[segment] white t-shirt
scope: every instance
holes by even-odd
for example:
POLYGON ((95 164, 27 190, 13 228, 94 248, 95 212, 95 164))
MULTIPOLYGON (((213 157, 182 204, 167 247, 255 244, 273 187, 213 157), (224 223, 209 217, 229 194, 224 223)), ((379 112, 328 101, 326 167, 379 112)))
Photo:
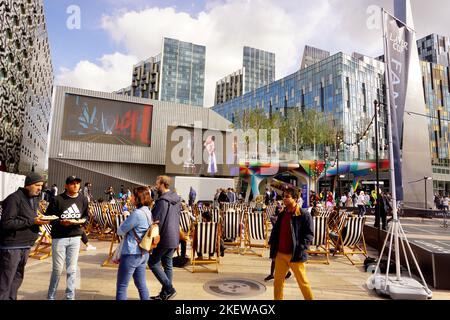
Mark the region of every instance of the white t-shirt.
POLYGON ((443 200, 443 206, 447 206, 448 208, 450 199, 449 197, 445 197, 443 200))
POLYGON ((365 205, 365 195, 359 195, 357 198, 357 205, 365 205))

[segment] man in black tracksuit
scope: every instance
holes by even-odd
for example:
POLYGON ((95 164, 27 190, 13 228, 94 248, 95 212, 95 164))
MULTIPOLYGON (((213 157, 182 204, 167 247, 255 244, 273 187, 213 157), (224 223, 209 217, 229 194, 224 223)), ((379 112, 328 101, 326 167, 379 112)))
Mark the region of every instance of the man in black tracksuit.
POLYGON ((25 268, 31 247, 33 246, 38 237, 39 229, 39 225, 48 224, 37 217, 38 197, 42 189, 45 179, 37 173, 30 173, 25 180, 25 187, 19 189, 5 199, 2 205, 3 211, 0 223, 0 300, 16 300, 18 290, 23 281, 25 268))

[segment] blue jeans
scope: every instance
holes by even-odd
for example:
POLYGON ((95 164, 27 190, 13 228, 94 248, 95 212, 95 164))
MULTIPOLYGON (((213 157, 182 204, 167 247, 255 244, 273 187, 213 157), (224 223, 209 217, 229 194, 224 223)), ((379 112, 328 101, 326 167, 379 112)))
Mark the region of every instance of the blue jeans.
POLYGON ((141 300, 150 300, 149 291, 147 287, 146 280, 146 268, 149 257, 148 252, 143 255, 139 254, 135 255, 121 255, 119 267, 117 275, 116 294, 116 300, 127 300, 127 291, 129 282, 132 276, 136 287, 137 287, 139 294, 141 300))
POLYGON ((67 277, 66 300, 75 300, 75 286, 77 266, 81 237, 72 237, 70 238, 53 239, 52 244, 52 271, 48 293, 47 300, 54 300, 56 293, 59 281, 63 271, 65 261, 67 277))
POLYGON ((364 205, 358 205, 358 215, 359 217, 363 217, 365 215, 366 211, 366 209, 364 205))
POLYGON ((151 270, 155 276, 162 286, 161 293, 164 294, 169 294, 174 292, 175 290, 172 284, 173 274, 173 261, 172 259, 175 249, 155 248, 150 256, 148 264, 151 270), (162 261, 164 271, 163 272, 161 265, 162 261))

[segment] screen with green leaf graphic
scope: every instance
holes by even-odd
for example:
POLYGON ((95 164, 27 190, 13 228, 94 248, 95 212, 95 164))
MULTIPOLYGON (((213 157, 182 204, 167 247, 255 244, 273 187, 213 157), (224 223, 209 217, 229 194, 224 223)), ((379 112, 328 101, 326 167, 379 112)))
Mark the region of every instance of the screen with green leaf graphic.
POLYGON ((65 94, 64 119, 62 133, 62 139, 99 143, 140 146, 150 147, 151 143, 152 117, 153 106, 86 96, 71 94, 65 94))

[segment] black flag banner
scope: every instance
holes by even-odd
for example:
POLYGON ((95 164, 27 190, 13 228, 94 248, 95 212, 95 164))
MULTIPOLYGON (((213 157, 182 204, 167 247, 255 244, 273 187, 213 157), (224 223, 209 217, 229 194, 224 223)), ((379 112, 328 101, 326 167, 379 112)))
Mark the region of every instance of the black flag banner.
POLYGON ((403 124, 406 98, 408 83, 408 78, 411 54, 411 50, 414 32, 403 23, 392 16, 383 9, 383 15, 385 47, 385 57, 387 77, 387 85, 389 92, 389 105, 391 116, 391 125, 393 149, 393 159, 394 163, 396 195, 397 201, 403 201, 403 196, 402 169, 401 162, 401 149, 403 134, 403 124))

